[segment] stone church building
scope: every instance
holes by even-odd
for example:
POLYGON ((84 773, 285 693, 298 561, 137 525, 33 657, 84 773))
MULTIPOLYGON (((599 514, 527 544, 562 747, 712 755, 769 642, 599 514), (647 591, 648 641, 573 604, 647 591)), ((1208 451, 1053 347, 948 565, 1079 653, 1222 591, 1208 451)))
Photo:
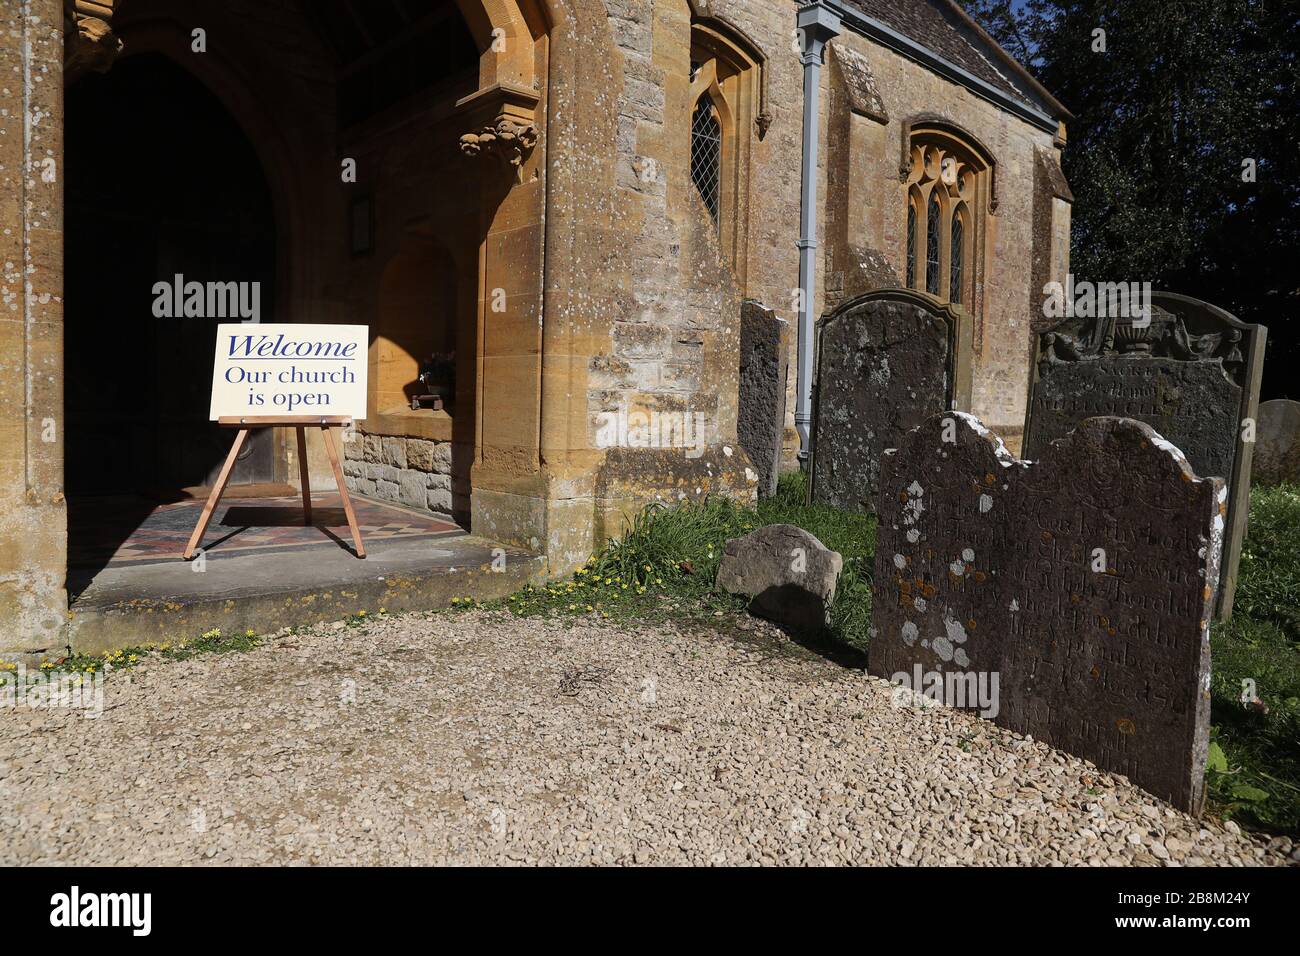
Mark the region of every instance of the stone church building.
MULTIPOLYGON (((207 417, 213 319, 154 317, 155 284, 173 279, 256 284, 259 321, 367 324, 371 331, 368 416, 347 445, 346 473, 356 494, 450 517, 474 536, 540 554, 543 573, 562 574, 584 559, 646 501, 755 493, 755 474, 736 445, 740 303, 755 299, 786 320, 789 366, 786 465, 795 467, 798 323, 872 288, 910 287, 961 308, 972 318, 972 411, 1017 446, 1025 408, 1031 332, 1045 282, 1065 279, 1071 198, 1059 168, 1068 112, 949 0, 383 0, 6 0, 0 29, 0 652, 57 645, 69 619, 68 542, 94 524, 110 496, 168 494, 209 485, 231 442, 207 417), (609 438, 610 424, 639 416, 678 424, 670 448, 609 438), (815 140, 811 204, 801 202, 803 148, 815 140)), ((298 475, 292 430, 268 428, 253 438, 235 471, 234 486, 291 486, 298 475)), ((321 448, 307 456, 322 488, 332 479, 321 448)))

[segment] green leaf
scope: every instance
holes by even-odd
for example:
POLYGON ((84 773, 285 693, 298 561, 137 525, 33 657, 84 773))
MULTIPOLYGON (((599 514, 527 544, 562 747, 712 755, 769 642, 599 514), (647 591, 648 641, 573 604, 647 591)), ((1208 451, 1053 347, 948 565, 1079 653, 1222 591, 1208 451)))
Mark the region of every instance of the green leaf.
POLYGON ((1228 767, 1226 756, 1218 743, 1210 743, 1209 748, 1206 767, 1207 771, 1219 773, 1223 773, 1227 771, 1228 767))
POLYGON ((1231 793, 1234 798, 1249 802, 1261 802, 1268 799, 1270 795, 1268 792, 1244 783, 1236 783, 1231 788, 1231 793))

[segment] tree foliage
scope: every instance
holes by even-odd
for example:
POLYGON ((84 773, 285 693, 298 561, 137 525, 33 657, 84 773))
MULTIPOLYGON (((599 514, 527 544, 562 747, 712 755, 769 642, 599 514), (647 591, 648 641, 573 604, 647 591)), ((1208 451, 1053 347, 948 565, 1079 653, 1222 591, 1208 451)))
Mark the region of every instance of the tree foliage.
POLYGON ((967 10, 1073 112, 1062 166, 1074 194, 1071 268, 1077 280, 1153 282, 1155 288, 1198 296, 1270 328, 1265 397, 1300 397, 1289 372, 1300 359, 1300 159, 1296 120, 1300 3, 1288 0, 966 0, 967 10))

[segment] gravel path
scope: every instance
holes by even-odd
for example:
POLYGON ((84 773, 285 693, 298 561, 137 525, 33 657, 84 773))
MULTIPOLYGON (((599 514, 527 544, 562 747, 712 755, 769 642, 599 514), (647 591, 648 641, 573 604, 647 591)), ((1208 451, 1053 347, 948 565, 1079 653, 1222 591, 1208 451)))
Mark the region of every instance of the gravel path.
POLYGON ((547 623, 478 612, 379 619, 359 629, 320 628, 275 639, 249 654, 205 655, 185 662, 153 660, 105 682, 105 713, 96 721, 63 711, 0 711, 0 863, 184 864, 191 863, 897 863, 1286 864, 1293 847, 1284 839, 1267 842, 1180 814, 1110 774, 971 717, 937 708, 896 707, 884 682, 812 656, 763 623, 743 621, 734 636, 572 621, 547 623))

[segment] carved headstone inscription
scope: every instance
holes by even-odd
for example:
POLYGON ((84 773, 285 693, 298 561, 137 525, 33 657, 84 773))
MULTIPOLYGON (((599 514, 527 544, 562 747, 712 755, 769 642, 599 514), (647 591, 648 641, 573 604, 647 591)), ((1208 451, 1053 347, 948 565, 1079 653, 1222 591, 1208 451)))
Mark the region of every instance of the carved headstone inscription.
POLYGON ((968 695, 978 693, 978 710, 1000 724, 1086 758, 1192 813, 1202 808, 1209 712, 1209 626, 1226 520, 1226 487, 1220 478, 1198 479, 1182 453, 1145 424, 1124 418, 1092 418, 1047 448, 1038 463, 1017 461, 971 416, 939 414, 926 422, 888 457, 882 480, 869 671, 909 686, 934 671, 943 674, 944 702, 973 709, 968 695))
POLYGON ((819 322, 810 500, 850 510, 873 510, 882 452, 897 445, 905 433, 939 410, 969 407, 971 322, 963 311, 911 290, 890 289, 868 293, 850 301, 826 316, 819 322))
POLYGON ((1243 421, 1256 417, 1267 329, 1248 324, 1205 302, 1168 293, 1154 293, 1149 320, 1141 317, 1069 318, 1039 336, 1037 366, 1030 397, 1023 454, 1031 460, 1041 456, 1050 442, 1065 435, 1084 419, 1095 416, 1123 416, 1145 422, 1184 452, 1198 475, 1224 477, 1229 488, 1229 514, 1218 603, 1219 615, 1230 616, 1248 507, 1252 442, 1244 440, 1243 421))
POLYGON ((1092 418, 1046 449, 1015 495, 1019 543, 1000 578, 1009 614, 1002 666, 1002 704, 997 722, 1128 776, 1136 784, 1186 810, 1199 813, 1204 800, 1203 781, 1208 745, 1210 660, 1209 627, 1226 518, 1226 487, 1221 478, 1197 479, 1186 458, 1148 426, 1130 419, 1092 418))
POLYGON ((738 441, 748 454, 758 474, 758 492, 763 498, 775 494, 785 429, 786 385, 788 366, 787 350, 782 347, 783 328, 787 324, 773 312, 754 301, 748 299, 741 306, 740 366, 738 422, 738 441))
POLYGON ((1284 399, 1275 399, 1260 404, 1257 419, 1256 440, 1252 465, 1252 481, 1269 484, 1286 482, 1300 483, 1300 402, 1284 399))
POLYGON ((1024 467, 970 415, 956 413, 932 417, 904 436, 900 448, 886 452, 882 462, 874 577, 874 603, 869 662, 869 672, 924 694, 944 681, 942 702, 963 709, 982 710, 987 718, 996 716, 997 679, 1000 671, 1005 615, 998 588, 997 565, 1015 543, 1005 540, 1012 528, 1007 511, 1011 472, 1024 467))

